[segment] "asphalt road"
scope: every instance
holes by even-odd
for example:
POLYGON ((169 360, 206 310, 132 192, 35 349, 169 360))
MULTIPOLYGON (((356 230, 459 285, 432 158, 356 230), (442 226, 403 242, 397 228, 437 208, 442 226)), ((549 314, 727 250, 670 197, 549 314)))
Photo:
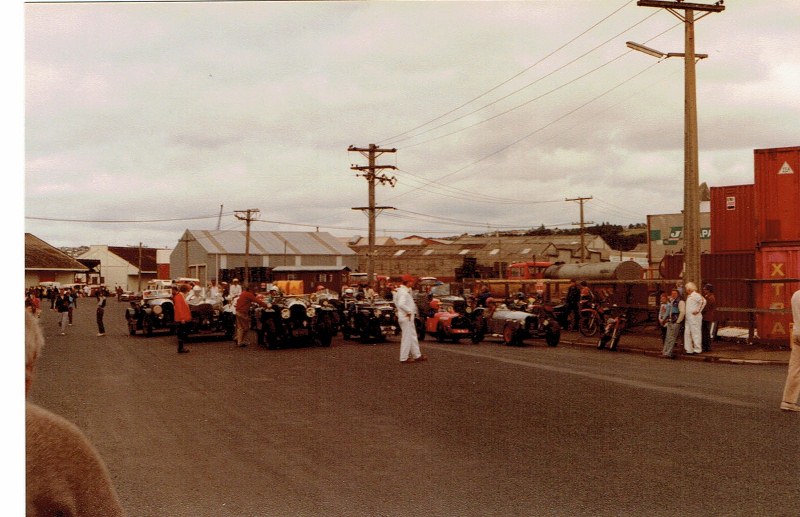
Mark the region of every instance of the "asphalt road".
POLYGON ((123 314, 125 303, 110 302, 106 317, 108 335, 97 338, 92 300, 81 300, 67 336, 57 336, 54 313, 45 311, 42 317, 47 341, 30 395, 31 400, 70 419, 82 428, 105 458, 124 505, 131 516, 344 516, 745 515, 800 515, 799 458, 800 415, 778 411, 786 367, 676 361, 568 347, 547 348, 542 341, 529 341, 525 347, 508 347, 488 341, 478 345, 422 343, 429 362, 406 365, 398 363, 399 339, 371 346, 335 339, 332 347, 270 351, 256 347, 234 348, 229 340, 190 343, 191 354, 177 354, 175 336, 127 337, 123 314))

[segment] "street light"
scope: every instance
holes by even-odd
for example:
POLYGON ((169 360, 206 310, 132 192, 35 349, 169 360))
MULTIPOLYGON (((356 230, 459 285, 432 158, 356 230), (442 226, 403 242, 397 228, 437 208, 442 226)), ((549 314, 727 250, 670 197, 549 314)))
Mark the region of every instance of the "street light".
POLYGON ((631 42, 627 43, 627 47, 661 59, 668 57, 683 57, 685 70, 684 163, 684 258, 685 270, 683 279, 701 285, 700 237, 699 232, 700 206, 698 156, 695 61, 708 56, 704 54, 695 54, 695 36, 694 32, 695 10, 702 13, 697 20, 713 12, 719 13, 725 9, 721 0, 712 5, 691 2, 658 0, 637 0, 637 6, 664 8, 684 22, 685 53, 665 53, 631 42), (685 11, 683 17, 679 14, 681 10, 685 11))
POLYGON ((683 233, 684 245, 683 249, 685 269, 684 274, 684 281, 691 281, 701 286, 701 277, 699 227, 700 213, 698 157, 695 66, 695 59, 707 58, 707 54, 694 54, 693 49, 693 38, 687 37, 687 53, 665 53, 631 41, 625 43, 629 48, 663 60, 672 57, 683 57, 685 64, 685 113, 684 120, 685 124, 684 157, 684 223, 683 233))

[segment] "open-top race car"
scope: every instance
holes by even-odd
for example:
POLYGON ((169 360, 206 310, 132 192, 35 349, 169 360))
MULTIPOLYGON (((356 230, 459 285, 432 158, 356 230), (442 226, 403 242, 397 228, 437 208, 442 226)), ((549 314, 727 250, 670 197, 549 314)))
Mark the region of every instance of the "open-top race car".
POLYGON ((467 315, 467 303, 464 298, 457 296, 443 296, 431 300, 428 305, 429 311, 425 320, 425 333, 434 336, 441 342, 448 340, 456 343, 463 339, 469 339, 474 343, 478 343, 483 337, 480 331, 480 326, 475 323, 475 319, 467 315))
POLYGON ((389 335, 397 335, 399 330, 394 303, 385 300, 377 299, 373 301, 359 300, 348 300, 343 304, 341 312, 341 328, 344 339, 348 340, 357 336, 361 342, 384 342, 389 335))
POLYGON ((253 324, 258 336, 258 343, 271 349, 293 346, 330 346, 335 332, 335 324, 336 316, 334 306, 327 300, 315 299, 316 303, 311 301, 310 296, 296 295, 297 296, 277 297, 267 303, 267 307, 255 306, 253 324))
POLYGON ((125 315, 130 335, 134 335, 141 330, 145 335, 150 336, 157 330, 164 330, 170 333, 174 332, 174 308, 171 289, 147 289, 142 292, 142 300, 130 301, 130 307, 126 309, 125 315))
POLYGON ((511 310, 504 304, 498 304, 490 298, 487 303, 487 308, 480 310, 481 316, 477 319, 482 325, 481 333, 487 336, 500 337, 506 345, 519 345, 527 338, 544 338, 548 346, 557 346, 560 340, 561 329, 557 321, 546 311, 537 307, 530 312, 511 310))
POLYGON ((204 289, 197 286, 189 294, 186 300, 190 310, 192 318, 188 327, 188 335, 217 336, 223 336, 228 339, 232 339, 235 331, 235 309, 230 303, 226 303, 221 296, 212 297, 208 295, 204 289))

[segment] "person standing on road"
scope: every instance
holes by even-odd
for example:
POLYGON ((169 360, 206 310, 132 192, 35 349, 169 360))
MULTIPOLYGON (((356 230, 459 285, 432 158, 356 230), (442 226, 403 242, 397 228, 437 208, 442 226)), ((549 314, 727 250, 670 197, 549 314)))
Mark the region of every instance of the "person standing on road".
POLYGON ((60 335, 66 335, 66 328, 69 324, 68 322, 70 306, 70 300, 66 290, 61 294, 57 295, 54 302, 56 310, 59 316, 60 335))
POLYGON ((791 298, 791 308, 793 319, 793 324, 790 339, 790 356, 787 375, 780 409, 785 411, 800 412, 800 407, 797 403, 800 396, 800 290, 796 290, 791 298))
POLYGON ((236 321, 236 330, 235 343, 240 347, 247 347, 248 344, 245 338, 251 327, 250 307, 253 303, 257 303, 263 307, 267 307, 267 303, 260 300, 255 296, 253 287, 249 284, 245 289, 238 297, 235 305, 236 321))
POLYGON ((174 316, 174 320, 177 327, 176 332, 178 344, 177 353, 187 353, 190 351, 184 347, 184 343, 188 335, 189 326, 192 318, 190 309, 186 300, 186 294, 190 289, 189 284, 181 284, 180 291, 174 284, 172 288, 173 294, 174 316))
POLYGON ((97 293, 97 300, 96 319, 98 327, 98 337, 105 335, 105 331, 103 319, 104 317, 104 311, 106 306, 106 302, 107 294, 104 288, 100 288, 97 293))
MULTIPOLYGON (((76 426, 63 418, 26 400, 25 415, 26 516, 49 516, 62 515, 69 516, 120 517, 125 515, 107 468, 95 448, 76 426)), ((25 314, 25 391, 26 397, 32 381, 35 364, 41 352, 44 340, 38 320, 29 314, 25 314)))
POLYGON ((666 293, 662 293, 660 296, 660 305, 659 309, 658 318, 659 325, 661 332, 662 344, 664 344, 666 339, 666 334, 667 330, 666 325, 669 320, 669 316, 671 315, 671 308, 672 306, 666 293))
POLYGON ((677 289, 673 288, 670 297, 668 300, 669 306, 669 312, 666 317, 666 331, 662 356, 669 358, 675 358, 673 350, 683 324, 686 310, 685 303, 681 298, 677 289))
POLYGON ((70 289, 66 291, 66 295, 69 302, 68 305, 68 326, 73 326, 73 312, 76 306, 75 293, 70 289))
POLYGON ((418 310, 411 293, 411 286, 413 286, 414 281, 413 277, 407 276, 403 278, 403 284, 396 289, 393 296, 393 300, 395 304, 398 321, 401 331, 400 362, 406 364, 426 360, 427 357, 421 354, 414 320, 418 310))
POLYGON ((697 291, 697 286, 692 282, 685 283, 685 289, 687 293, 686 308, 686 313, 684 339, 684 349, 687 354, 698 354, 702 352, 702 312, 707 301, 697 291))
POLYGON ((568 315, 572 315, 572 326, 571 330, 577 331, 579 327, 580 315, 580 305, 581 291, 577 284, 576 280, 572 279, 566 294, 566 307, 568 315))
POLYGON ((705 284, 702 290, 702 295, 705 299, 706 303, 702 313, 702 352, 711 352, 711 343, 716 333, 716 314, 715 316, 716 301, 712 284, 705 284))

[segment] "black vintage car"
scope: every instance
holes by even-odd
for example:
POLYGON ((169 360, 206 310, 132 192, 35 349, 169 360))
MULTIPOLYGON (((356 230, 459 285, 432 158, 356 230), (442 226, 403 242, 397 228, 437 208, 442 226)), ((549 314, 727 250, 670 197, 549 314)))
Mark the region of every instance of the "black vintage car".
POLYGON ((143 299, 130 302, 130 307, 126 309, 125 315, 128 327, 129 335, 134 335, 139 331, 150 337, 157 330, 171 333, 175 332, 174 315, 174 307, 169 289, 164 291, 144 291, 143 299))
POLYGON ((257 334, 259 345, 272 349, 294 346, 330 346, 335 332, 335 310, 332 304, 327 300, 317 300, 313 303, 309 297, 299 296, 288 296, 279 298, 267 303, 267 307, 257 306, 253 308, 253 325, 257 334))
POLYGON ((230 304, 225 304, 221 298, 207 298, 201 290, 201 294, 186 298, 192 317, 188 330, 188 336, 221 336, 227 339, 232 339, 235 331, 235 312, 230 304))
POLYGON ((374 301, 354 300, 349 300, 342 305, 340 318, 341 322, 341 330, 345 341, 357 336, 361 342, 384 342, 389 335, 398 335, 399 329, 394 304, 385 300, 379 299, 374 301))

